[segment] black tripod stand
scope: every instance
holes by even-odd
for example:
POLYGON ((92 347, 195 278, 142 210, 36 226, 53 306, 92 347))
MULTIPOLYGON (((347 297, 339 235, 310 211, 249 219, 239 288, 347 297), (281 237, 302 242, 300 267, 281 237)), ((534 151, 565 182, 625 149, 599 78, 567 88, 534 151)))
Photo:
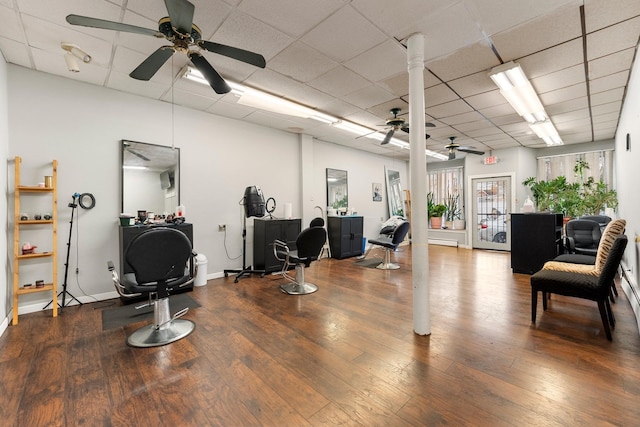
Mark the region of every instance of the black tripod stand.
POLYGON ((252 266, 246 266, 246 214, 243 220, 243 229, 242 233, 243 245, 242 249, 243 267, 241 270, 224 270, 224 276, 227 277, 231 273, 237 273, 233 283, 238 283, 238 280, 245 275, 259 274, 263 277, 265 273, 265 270, 256 270, 252 269, 252 266))
MULTIPOLYGON (((80 194, 74 193, 72 196, 72 202, 67 205, 72 208, 71 214, 69 234, 66 257, 63 290, 57 295, 58 299, 62 294, 62 304, 58 304, 61 310, 66 306, 66 297, 67 295, 71 298, 69 302, 74 300, 80 305, 84 304, 81 302, 69 292, 67 290, 67 284, 69 264, 69 259, 71 242, 73 225, 74 213, 77 206, 76 199, 80 197, 80 194)), ((52 299, 44 308, 46 309, 53 301, 52 299)))

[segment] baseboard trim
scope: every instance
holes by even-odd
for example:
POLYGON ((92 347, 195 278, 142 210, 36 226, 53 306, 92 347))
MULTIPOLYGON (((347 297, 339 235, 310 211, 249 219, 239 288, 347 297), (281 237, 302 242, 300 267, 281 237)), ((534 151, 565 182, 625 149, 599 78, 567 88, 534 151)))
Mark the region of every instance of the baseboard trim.
POLYGON ((634 312, 638 329, 640 335, 640 289, 637 283, 635 283, 635 278, 628 274, 629 270, 623 262, 620 266, 624 273, 621 278, 620 285, 627 297, 634 312))
POLYGON ((443 246, 458 247, 459 245, 457 240, 437 239, 428 239, 428 244, 440 245, 443 246))

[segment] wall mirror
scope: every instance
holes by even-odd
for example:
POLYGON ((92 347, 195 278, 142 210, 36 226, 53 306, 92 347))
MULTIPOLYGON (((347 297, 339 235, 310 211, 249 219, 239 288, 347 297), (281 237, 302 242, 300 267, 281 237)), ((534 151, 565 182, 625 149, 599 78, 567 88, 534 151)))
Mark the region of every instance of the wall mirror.
POLYGON ((388 205, 389 212, 390 216, 396 215, 401 216, 405 216, 403 200, 403 195, 399 171, 390 170, 385 167, 386 184, 388 205))
POLYGON ((173 214, 180 203, 179 191, 180 177, 179 171, 180 159, 179 148, 175 148, 152 144, 132 141, 122 140, 121 151, 121 189, 122 201, 121 212, 136 215, 137 211, 142 210, 156 214, 173 214))
POLYGON ((327 168, 326 171, 327 197, 327 205, 328 213, 333 213, 334 215, 339 211, 348 211, 347 172, 347 171, 335 169, 327 168))

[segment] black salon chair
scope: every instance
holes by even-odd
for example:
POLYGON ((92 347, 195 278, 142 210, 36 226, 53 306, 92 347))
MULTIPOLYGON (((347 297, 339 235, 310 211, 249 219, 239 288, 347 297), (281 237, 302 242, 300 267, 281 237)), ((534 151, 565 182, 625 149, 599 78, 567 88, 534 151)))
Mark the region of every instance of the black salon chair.
POLYGON ((593 220, 575 219, 566 223, 565 249, 570 253, 595 256, 596 255, 602 232, 599 223, 593 220))
POLYGON ((317 285, 305 281, 305 268, 319 257, 327 236, 326 230, 322 227, 311 227, 302 231, 298 236, 296 240, 296 250, 291 250, 285 242, 278 240, 274 240, 274 252, 275 256, 278 260, 283 261, 283 267, 281 271, 282 276, 290 282, 283 284, 280 287, 282 292, 293 295, 301 295, 313 293, 318 290, 317 285), (295 266, 295 277, 289 275, 288 271, 291 266, 295 266))
POLYGON ((364 258, 365 258, 373 246, 379 246, 383 247, 385 252, 384 259, 376 268, 385 270, 398 269, 400 268, 399 264, 392 263, 390 259, 390 254, 395 251, 404 240, 409 230, 410 222, 404 221, 395 228, 391 234, 383 235, 379 236, 378 238, 369 240, 369 244, 371 245, 364 258))
POLYGON ((610 290, 627 244, 627 235, 620 235, 616 239, 608 254, 603 268, 599 271, 599 275, 574 273, 576 272, 542 269, 531 276, 530 280, 532 292, 532 323, 535 324, 537 307, 538 292, 542 292, 543 309, 547 311, 548 303, 547 294, 556 294, 592 300, 597 302, 607 339, 612 341, 611 328, 615 326, 615 319, 608 299, 610 290))
POLYGON ((312 219, 310 223, 309 227, 324 227, 325 223, 324 219, 321 217, 317 217, 313 219, 312 219))
POLYGON ((581 217, 578 219, 591 220, 596 221, 600 226, 600 227, 603 232, 605 228, 612 219, 611 217, 604 215, 586 215, 581 217))
POLYGON ((149 302, 135 308, 154 306, 154 322, 135 331, 127 339, 127 343, 134 347, 151 347, 163 345, 176 341, 189 335, 195 329, 195 324, 189 320, 177 319, 187 313, 188 307, 178 311, 174 316, 170 316, 169 296, 172 292, 191 284, 195 277, 195 254, 192 249, 191 243, 185 234, 178 230, 164 227, 150 229, 136 236, 125 250, 124 257, 133 270, 133 273, 126 273, 120 279, 112 262, 108 263, 116 289, 123 298, 137 298, 145 294, 149 294, 149 302))

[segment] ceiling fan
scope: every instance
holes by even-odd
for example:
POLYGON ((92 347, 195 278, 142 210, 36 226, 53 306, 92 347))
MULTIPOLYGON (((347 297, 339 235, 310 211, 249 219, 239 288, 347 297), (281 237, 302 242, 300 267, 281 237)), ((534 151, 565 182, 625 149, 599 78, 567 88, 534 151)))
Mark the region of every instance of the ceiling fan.
POLYGON ((485 151, 479 151, 474 148, 476 147, 468 146, 461 146, 453 141, 457 138, 454 136, 449 137, 450 143, 443 148, 448 149, 448 160, 452 160, 456 158, 456 151, 465 152, 478 155, 483 155, 485 151))
POLYGON ((262 68, 266 66, 265 58, 260 54, 237 48, 204 40, 201 39, 201 30, 193 23, 194 5, 187 0, 165 0, 165 5, 169 16, 161 18, 158 22, 158 31, 127 24, 95 18, 71 14, 66 17, 67 22, 74 25, 126 32, 152 36, 168 40, 173 45, 161 46, 128 75, 134 79, 149 81, 168 59, 176 52, 181 52, 186 54, 193 64, 204 76, 216 93, 221 94, 228 93, 231 89, 227 83, 209 63, 200 52, 191 48, 196 47, 253 65, 262 68))
MULTIPOLYGON (((404 132, 409 133, 409 125, 403 117, 397 117, 401 110, 400 108, 393 108, 389 111, 393 114, 393 117, 386 120, 385 126, 390 126, 391 128, 387 133, 381 143, 382 146, 388 144, 396 131, 401 130, 404 132)), ((431 123, 425 123, 425 127, 435 127, 435 124, 431 123)), ((429 136, 427 133, 426 137, 428 140, 429 136)))

